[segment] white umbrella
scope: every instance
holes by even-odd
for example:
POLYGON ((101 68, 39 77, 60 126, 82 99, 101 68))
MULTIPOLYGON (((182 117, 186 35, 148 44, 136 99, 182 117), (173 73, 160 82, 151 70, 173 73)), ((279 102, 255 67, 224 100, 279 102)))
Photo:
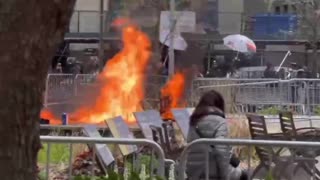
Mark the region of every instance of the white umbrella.
POLYGON ((252 40, 245 36, 238 34, 234 34, 236 35, 230 35, 224 38, 224 45, 235 51, 244 53, 251 52, 256 52, 256 46, 254 42, 252 40))
MULTIPOLYGON (((183 37, 179 34, 175 34, 173 37, 173 48, 176 50, 182 50, 182 51, 186 50, 187 46, 187 44, 183 37)), ((170 47, 170 43, 171 39, 170 31, 169 30, 165 30, 160 32, 160 36, 159 39, 161 43, 166 45, 166 46, 170 47)))

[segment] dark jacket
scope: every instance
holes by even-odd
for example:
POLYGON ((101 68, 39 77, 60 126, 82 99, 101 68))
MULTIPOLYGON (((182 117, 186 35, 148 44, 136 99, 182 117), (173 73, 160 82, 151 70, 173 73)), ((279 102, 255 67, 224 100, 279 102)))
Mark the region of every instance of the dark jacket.
MULTIPOLYGON (((229 162, 231 154, 231 148, 227 146, 223 145, 217 145, 213 147, 204 145, 200 145, 193 148, 189 151, 187 165, 187 176, 191 179, 196 179, 200 177, 205 175, 205 156, 206 152, 209 152, 209 171, 210 179, 215 179, 224 180, 229 179, 229 162)), ((213 108, 208 108, 203 111, 203 115, 199 117, 199 122, 195 125, 191 125, 189 130, 188 137, 188 143, 200 138, 227 138, 228 134, 228 130, 226 121, 224 117, 218 114, 216 115, 213 108)))
POLYGON ((264 71, 264 78, 278 78, 276 71, 275 72, 272 68, 271 70, 267 69, 264 71))

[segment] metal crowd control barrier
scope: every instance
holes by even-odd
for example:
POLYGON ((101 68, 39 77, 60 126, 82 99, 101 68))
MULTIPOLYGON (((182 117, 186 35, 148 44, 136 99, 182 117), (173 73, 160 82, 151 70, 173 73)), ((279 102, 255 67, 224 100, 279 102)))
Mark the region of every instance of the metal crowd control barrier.
MULTIPOLYGON (((48 74, 46 82, 46 88, 44 96, 44 104, 45 106, 69 104, 70 103, 72 104, 75 97, 83 96, 87 93, 93 92, 87 89, 94 86, 97 75, 95 74, 48 74)), ((146 107, 150 107, 150 109, 155 108, 159 104, 160 94, 160 90, 167 81, 168 76, 157 76, 153 75, 147 77, 144 85, 146 90, 145 93, 145 97, 146 107)))
POLYGON ((161 96, 160 91, 161 88, 166 84, 168 77, 166 76, 148 76, 144 84, 145 89, 144 100, 144 108, 147 109, 158 109, 160 97, 161 96))
POLYGON ((173 163, 169 160, 165 160, 165 156, 163 151, 160 145, 153 141, 145 139, 139 139, 117 138, 100 138, 78 137, 70 137, 48 136, 41 136, 40 138, 42 143, 48 143, 46 169, 47 176, 46 177, 48 178, 50 158, 50 143, 65 143, 70 144, 70 151, 69 166, 70 164, 68 175, 68 179, 71 179, 72 173, 72 144, 78 143, 87 144, 114 144, 135 145, 148 145, 154 149, 158 156, 159 167, 157 172, 160 177, 165 177, 164 172, 165 162, 169 163, 173 163))
POLYGON ((236 109, 236 111, 245 112, 257 112, 257 110, 275 107, 283 109, 284 108, 295 110, 298 114, 309 115, 320 113, 320 79, 295 79, 287 80, 265 79, 239 80, 231 79, 216 79, 218 80, 210 79, 207 80, 199 79, 194 82, 193 93, 192 97, 196 103, 198 98, 205 92, 213 89, 220 92, 224 97, 229 111, 236 109))
POLYGON ((48 74, 47 76, 46 83, 46 87, 44 97, 44 105, 47 106, 53 104, 61 103, 69 100, 69 98, 73 96, 74 92, 74 77, 76 77, 72 74, 48 74))
POLYGON ((201 96, 201 95, 205 90, 205 88, 209 88, 209 90, 213 88, 211 87, 222 86, 226 86, 222 91, 221 90, 222 94, 226 94, 225 97, 228 97, 232 90, 232 89, 225 88, 228 87, 233 87, 236 85, 250 83, 261 82, 278 81, 278 79, 239 79, 221 78, 198 78, 194 80, 193 80, 192 84, 191 93, 191 100, 188 102, 191 102, 190 106, 195 106, 197 101, 198 101, 201 96), (203 91, 199 92, 199 89, 203 89, 203 91))
MULTIPOLYGON (((193 107, 204 92, 214 89, 222 93, 225 99, 229 113, 240 112, 256 112, 262 109, 266 109, 274 107, 283 109, 284 108, 291 108, 299 114, 307 115, 311 115, 316 113, 320 114, 320 79, 293 79, 289 80, 267 79, 238 79, 216 78, 201 78, 193 80, 191 89, 187 92, 192 94, 185 100, 193 107)), ((71 102, 72 98, 83 95, 87 87, 92 85, 95 80, 95 75, 91 74, 80 74, 76 75, 68 74, 49 74, 47 78, 46 87, 44 98, 45 106, 67 104, 71 102)), ((151 109, 158 108, 160 96, 160 90, 167 80, 167 76, 148 76, 145 83, 145 87, 147 90, 145 94, 145 109, 151 109)))
POLYGON ((79 96, 84 91, 86 87, 90 86, 95 81, 96 77, 96 75, 94 74, 77 74, 75 77, 74 92, 74 96, 79 96))
MULTIPOLYGON (((179 159, 180 161, 177 167, 177 172, 179 172, 178 176, 178 180, 184 180, 185 178, 184 172, 186 172, 186 168, 187 158, 188 153, 191 148, 196 147, 200 145, 225 145, 230 146, 234 145, 239 146, 249 146, 249 154, 253 153, 252 152, 252 146, 274 147, 278 147, 299 148, 320 148, 320 142, 313 142, 291 141, 284 141, 264 140, 260 140, 238 139, 208 139, 202 138, 204 139, 199 139, 187 144, 182 153, 179 159)), ((208 156, 206 156, 205 179, 209 180, 209 169, 208 164, 209 166, 208 160, 209 160, 208 156)), ((248 157, 249 165, 248 163, 248 168, 251 168, 250 161, 250 154, 248 157)))

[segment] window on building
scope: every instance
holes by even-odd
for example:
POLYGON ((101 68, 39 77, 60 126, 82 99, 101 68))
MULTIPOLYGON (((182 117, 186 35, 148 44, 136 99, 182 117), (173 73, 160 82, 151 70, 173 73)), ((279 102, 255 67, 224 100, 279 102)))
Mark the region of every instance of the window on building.
POLYGON ((295 13, 293 14, 297 13, 297 9, 296 5, 292 5, 292 13, 295 13))
POLYGON ((285 14, 289 13, 289 9, 288 5, 284 5, 283 8, 283 13, 285 14))
POLYGON ((281 12, 281 10, 279 6, 276 6, 275 8, 275 12, 276 14, 280 14, 281 12))

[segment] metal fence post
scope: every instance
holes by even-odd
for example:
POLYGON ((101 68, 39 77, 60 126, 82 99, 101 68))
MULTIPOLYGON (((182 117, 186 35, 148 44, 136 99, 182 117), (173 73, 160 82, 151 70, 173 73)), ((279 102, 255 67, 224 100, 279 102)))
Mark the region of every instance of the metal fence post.
POLYGON ((170 77, 174 75, 175 69, 175 58, 174 45, 175 27, 176 23, 175 12, 175 0, 170 0, 170 32, 169 38, 170 36, 169 43, 169 58, 168 65, 169 65, 168 69, 169 73, 168 73, 170 77))
POLYGON ((90 145, 93 147, 92 150, 92 160, 91 171, 91 175, 94 176, 95 172, 95 167, 96 159, 95 155, 96 157, 96 151, 95 153, 96 149, 95 147, 94 149, 94 145, 90 145))
POLYGON ((77 74, 74 79, 74 96, 76 97, 78 94, 78 82, 79 84, 78 78, 80 74, 77 74))
POLYGON ((149 165, 150 171, 150 177, 152 178, 153 177, 154 165, 153 167, 154 156, 154 152, 155 151, 151 150, 150 165, 149 163, 150 167, 149 165))
POLYGON ((100 15, 99 22, 99 69, 102 70, 103 68, 103 64, 104 48, 104 23, 105 25, 104 20, 104 0, 100 0, 99 15, 100 15))
MULTIPOLYGON (((49 136, 41 136, 40 138, 42 142, 51 143, 71 143, 96 144, 114 144, 135 145, 148 145, 152 148, 154 149, 158 156, 159 167, 157 172, 158 176, 163 177, 165 177, 165 170, 164 172, 165 166, 165 157, 164 152, 161 147, 160 145, 153 141, 145 139, 139 139, 119 138, 99 138, 79 137, 69 137, 49 136)), ((47 169, 49 166, 49 162, 47 162, 47 169)))
POLYGON ((70 165, 68 175, 68 179, 71 179, 72 175, 72 167, 73 153, 73 144, 70 144, 69 147, 69 167, 70 165))
MULTIPOLYGON (((251 160, 252 150, 252 146, 250 146, 252 145, 248 146, 248 169, 251 169, 251 160)), ((248 171, 248 176, 250 180, 251 178, 251 176, 252 172, 250 171, 248 171)))
POLYGON ((311 90, 309 84, 310 83, 304 82, 304 84, 306 88, 305 89, 305 93, 304 91, 306 98, 305 96, 306 100, 306 103, 305 101, 306 105, 307 113, 309 119, 310 127, 313 127, 313 123, 311 117, 310 119, 311 115, 311 108, 312 110, 311 105, 312 107, 310 100, 310 96, 311 90))
POLYGON ((78 11, 77 14, 78 14, 77 19, 77 31, 79 34, 80 30, 80 11, 78 11))
POLYGON ((47 162, 46 167, 46 179, 49 180, 49 175, 50 171, 49 173, 50 166, 50 162, 51 152, 51 143, 47 143, 47 158, 46 162, 47 160, 46 164, 47 162))
POLYGON ((211 147, 207 146, 207 148, 205 152, 205 179, 208 180, 209 180, 209 158, 210 160, 209 155, 209 150, 207 150, 211 147))
POLYGON ((278 82, 279 91, 280 97, 279 101, 280 99, 280 109, 283 110, 284 109, 283 104, 281 99, 282 91, 282 84, 280 79, 278 82))

